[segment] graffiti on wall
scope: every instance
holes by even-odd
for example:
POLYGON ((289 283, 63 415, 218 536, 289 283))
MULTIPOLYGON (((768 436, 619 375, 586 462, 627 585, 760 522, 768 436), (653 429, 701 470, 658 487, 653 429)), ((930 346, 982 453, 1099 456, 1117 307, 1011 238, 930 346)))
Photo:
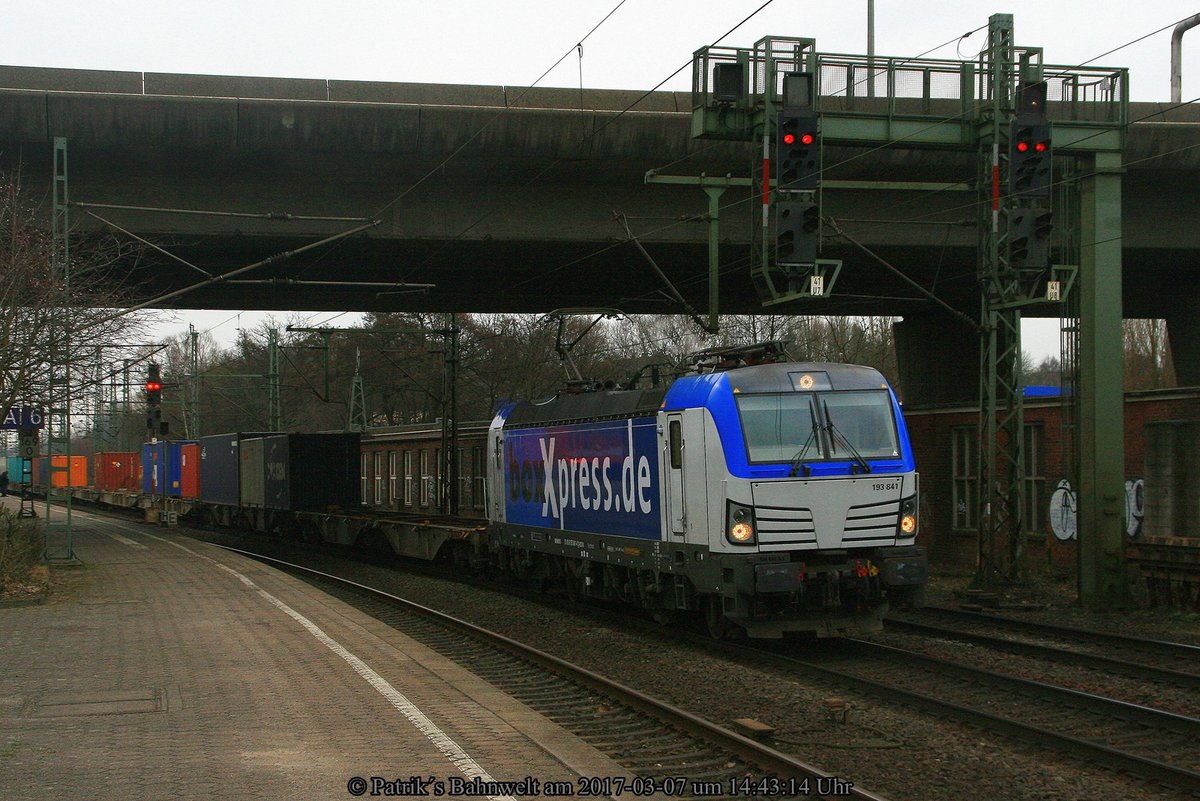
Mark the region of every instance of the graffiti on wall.
POLYGON ((1061 542, 1067 542, 1077 538, 1077 516, 1076 495, 1068 479, 1062 479, 1050 497, 1049 508, 1049 520, 1053 534, 1061 542))
MULTIPOLYGON (((1049 521, 1054 536, 1061 542, 1067 542, 1078 538, 1077 502, 1076 493, 1069 480, 1063 479, 1058 484, 1049 500, 1049 521)), ((1141 534, 1142 524, 1144 518, 1145 482, 1141 478, 1125 481, 1125 532, 1131 538, 1136 538, 1141 534)))
POLYGON ((1137 538, 1141 533, 1142 523, 1144 516, 1145 486, 1144 479, 1138 479, 1125 481, 1125 489, 1126 533, 1131 538, 1137 538))

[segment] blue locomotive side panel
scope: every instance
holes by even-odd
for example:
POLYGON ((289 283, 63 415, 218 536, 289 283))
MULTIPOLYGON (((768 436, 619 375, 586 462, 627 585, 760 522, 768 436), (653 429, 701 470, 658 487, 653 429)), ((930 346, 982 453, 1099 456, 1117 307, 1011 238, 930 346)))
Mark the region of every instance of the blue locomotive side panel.
POLYGON ((652 417, 634 419, 513 429, 505 431, 504 476, 506 519, 510 523, 561 530, 623 536, 647 540, 662 540, 661 501, 657 452, 657 421, 652 417))

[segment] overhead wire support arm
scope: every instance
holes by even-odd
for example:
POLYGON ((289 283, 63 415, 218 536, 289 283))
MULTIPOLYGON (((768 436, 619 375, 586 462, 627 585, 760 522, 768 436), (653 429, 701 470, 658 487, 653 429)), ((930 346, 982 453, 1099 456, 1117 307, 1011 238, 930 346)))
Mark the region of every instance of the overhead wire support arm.
POLYGON ((237 218, 262 219, 280 221, 366 222, 370 222, 371 218, 365 217, 352 217, 305 215, 298 215, 287 212, 240 212, 230 211, 141 206, 129 205, 74 202, 73 205, 86 211, 91 208, 160 213, 237 218))
POLYGON ((978 321, 956 309, 884 259, 869 248, 847 234, 841 229, 836 220, 831 219, 828 223, 836 234, 877 261, 895 275, 956 318, 962 321, 977 332, 982 332, 983 328, 978 321))
POLYGON ((92 324, 106 322, 131 312, 154 306, 204 287, 227 280, 234 276, 242 274, 258 268, 283 261, 300 254, 376 227, 382 223, 379 219, 366 223, 289 251, 280 252, 267 258, 200 282, 156 297, 128 307, 116 313, 101 319, 92 324))
POLYGON ((630 241, 635 245, 651 266, 659 278, 665 285, 672 296, 680 305, 692 320, 705 331, 713 334, 718 333, 719 328, 716 293, 717 277, 710 264, 710 304, 709 315, 707 320, 687 301, 632 232, 626 217, 623 213, 614 212, 614 216, 620 220, 630 241))
POLYGON ((427 283, 334 281, 285 278, 270 278, 266 279, 237 279, 228 281, 229 284, 246 285, 305 286, 314 286, 337 287, 352 289, 383 289, 423 291, 436 288, 437 284, 427 283))
POLYGON ((687 176, 661 175, 655 170, 648 170, 643 178, 646 184, 685 185, 698 185, 708 196, 708 211, 705 218, 708 226, 708 252, 709 312, 707 324, 700 324, 707 332, 715 334, 719 329, 719 279, 720 265, 719 240, 720 200, 726 190, 733 187, 749 188, 754 183, 748 178, 737 178, 727 175, 718 178, 710 177, 704 174, 697 177, 687 176))
POLYGON ((85 214, 151 248, 177 262, 204 275, 206 278, 213 279, 214 275, 200 267, 176 255, 156 244, 101 216, 89 210, 86 204, 73 204, 80 207, 85 214))

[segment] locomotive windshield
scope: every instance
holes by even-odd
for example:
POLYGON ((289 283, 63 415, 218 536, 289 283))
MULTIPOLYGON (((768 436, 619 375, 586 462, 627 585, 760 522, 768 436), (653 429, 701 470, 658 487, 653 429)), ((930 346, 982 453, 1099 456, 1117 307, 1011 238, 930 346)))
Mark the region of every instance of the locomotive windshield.
POLYGON ((736 395, 750 463, 771 463, 812 460, 894 459, 900 456, 890 396, 886 391, 868 390, 864 391, 834 391, 810 393, 744 394, 736 395))

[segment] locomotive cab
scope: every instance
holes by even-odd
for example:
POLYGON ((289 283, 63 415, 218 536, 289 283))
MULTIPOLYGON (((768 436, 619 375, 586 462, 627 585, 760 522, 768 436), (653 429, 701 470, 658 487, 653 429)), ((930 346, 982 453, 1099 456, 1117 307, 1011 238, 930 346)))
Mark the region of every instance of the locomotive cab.
POLYGON ((897 401, 881 375, 871 368, 825 364, 771 364, 739 368, 678 381, 664 404, 667 491, 672 512, 671 534, 691 546, 707 549, 708 567, 697 571, 711 627, 735 626, 755 636, 772 637, 790 631, 809 630, 825 636, 879 629, 888 601, 918 604, 927 572, 924 550, 916 546, 918 477, 897 401))

